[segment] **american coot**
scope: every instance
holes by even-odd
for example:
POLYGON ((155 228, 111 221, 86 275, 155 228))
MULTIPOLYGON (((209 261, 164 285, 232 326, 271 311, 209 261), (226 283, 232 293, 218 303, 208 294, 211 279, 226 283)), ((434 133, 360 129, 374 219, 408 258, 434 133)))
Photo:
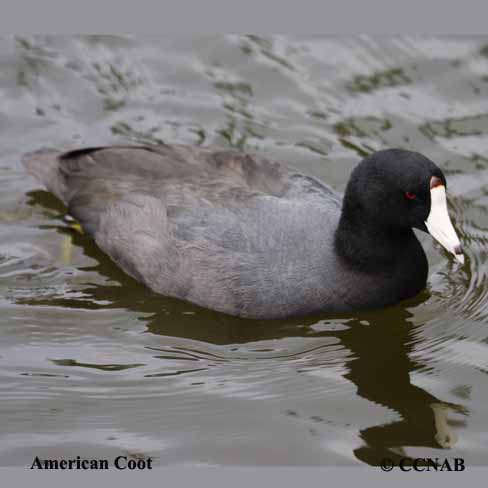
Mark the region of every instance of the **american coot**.
POLYGON ((383 307, 415 295, 425 287, 428 269, 426 256, 412 229, 426 230, 462 263, 464 259, 460 243, 448 215, 446 200, 446 180, 441 170, 431 161, 419 153, 398 149, 383 150, 366 157, 353 171, 343 197, 317 179, 260 156, 233 151, 178 145, 118 146, 87 148, 63 153, 51 150, 41 150, 25 155, 23 161, 29 172, 38 177, 46 187, 65 203, 71 213, 104 251, 127 273, 160 294, 181 298, 211 309, 247 318, 281 318, 321 312, 340 312, 383 307))

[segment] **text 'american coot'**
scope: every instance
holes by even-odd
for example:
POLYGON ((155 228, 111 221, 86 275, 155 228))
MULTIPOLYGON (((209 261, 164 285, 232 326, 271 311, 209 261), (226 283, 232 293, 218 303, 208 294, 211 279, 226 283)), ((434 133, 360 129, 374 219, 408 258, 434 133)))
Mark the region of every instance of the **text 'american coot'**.
POLYGON ((446 199, 446 180, 441 170, 430 160, 418 153, 397 149, 379 151, 364 159, 353 171, 343 197, 317 179, 260 156, 233 151, 178 145, 114 146, 82 149, 69 152, 42 150, 27 154, 23 161, 29 172, 38 177, 47 188, 65 203, 70 212, 108 255, 127 273, 160 294, 181 298, 214 310, 249 318, 281 318, 321 312, 341 312, 386 306, 415 295, 425 287, 428 270, 426 255, 411 228, 427 231, 462 263, 464 259, 460 243, 448 215, 446 199))

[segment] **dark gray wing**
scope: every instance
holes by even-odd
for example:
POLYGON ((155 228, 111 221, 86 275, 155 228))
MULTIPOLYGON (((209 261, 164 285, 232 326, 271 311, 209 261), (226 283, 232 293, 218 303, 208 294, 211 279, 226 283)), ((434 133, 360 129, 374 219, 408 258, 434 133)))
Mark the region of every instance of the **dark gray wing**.
MULTIPOLYGON (((169 189, 181 195, 187 208, 193 204, 198 205, 198 199, 204 199, 224 208, 232 206, 236 209, 257 195, 261 194, 302 201, 316 200, 328 203, 340 202, 340 198, 334 191, 314 178, 290 170, 282 165, 264 158, 234 151, 213 151, 203 148, 180 145, 161 145, 157 146, 115 146, 88 148, 62 153, 50 150, 43 150, 25 155, 23 161, 29 172, 41 180, 43 184, 69 207, 70 211, 84 226, 89 233, 95 232, 100 215, 105 211, 107 205, 123 199, 125 195, 135 192, 160 198, 164 197, 165 191, 169 189), (186 195, 195 197, 189 204, 186 195)), ((176 195, 172 206, 177 207, 180 203, 176 195)))

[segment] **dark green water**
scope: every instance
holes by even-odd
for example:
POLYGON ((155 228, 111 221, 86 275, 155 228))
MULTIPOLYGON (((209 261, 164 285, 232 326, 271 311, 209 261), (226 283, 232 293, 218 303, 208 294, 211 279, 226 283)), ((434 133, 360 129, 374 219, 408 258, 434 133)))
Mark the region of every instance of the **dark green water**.
POLYGON ((111 457, 126 453, 155 457, 154 465, 194 464, 213 465, 329 465, 374 464, 384 457, 463 457, 468 465, 487 465, 488 431, 488 289, 487 285, 488 199, 488 38, 313 38, 229 36, 180 40, 106 37, 21 37, 0 39, 0 408, 0 465, 29 465, 36 455, 42 458, 111 457), (155 295, 119 271, 86 236, 73 232, 63 220, 63 207, 24 172, 19 161, 22 153, 43 146, 66 148, 104 143, 161 141, 239 147, 293 163, 342 190, 359 157, 381 147, 399 146, 420 151, 438 163, 448 177, 450 212, 466 251, 466 265, 460 266, 426 235, 420 235, 430 262, 429 286, 418 298, 383 311, 280 322, 243 321, 155 295))

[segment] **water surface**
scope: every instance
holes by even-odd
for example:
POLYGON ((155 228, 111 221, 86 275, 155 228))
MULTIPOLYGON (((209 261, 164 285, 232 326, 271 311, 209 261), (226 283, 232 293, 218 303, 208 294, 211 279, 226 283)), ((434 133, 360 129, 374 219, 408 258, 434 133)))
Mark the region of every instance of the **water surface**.
POLYGON ((42 458, 152 456, 156 465, 333 465, 376 464, 384 457, 463 457, 468 465, 486 465, 488 442, 488 298, 486 253, 488 238, 488 38, 313 38, 238 36, 184 39, 108 37, 18 37, 0 39, 0 423, 0 465, 30 466, 35 456, 42 458), (343 190, 350 172, 362 156, 381 148, 398 146, 422 152, 442 166, 448 180, 450 211, 466 251, 466 264, 461 266, 426 235, 420 235, 430 262, 428 286, 418 297, 382 311, 272 322, 241 320, 156 295, 125 275, 86 236, 74 231, 64 218, 65 208, 21 169, 21 153, 44 146, 63 148, 112 143, 158 143, 164 141, 240 148, 289 162, 343 190))

